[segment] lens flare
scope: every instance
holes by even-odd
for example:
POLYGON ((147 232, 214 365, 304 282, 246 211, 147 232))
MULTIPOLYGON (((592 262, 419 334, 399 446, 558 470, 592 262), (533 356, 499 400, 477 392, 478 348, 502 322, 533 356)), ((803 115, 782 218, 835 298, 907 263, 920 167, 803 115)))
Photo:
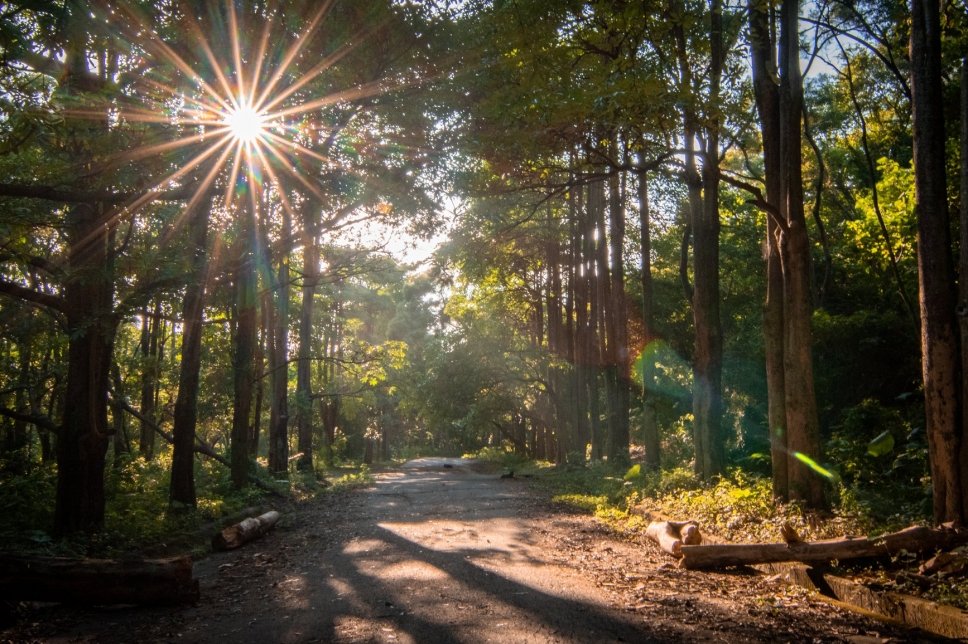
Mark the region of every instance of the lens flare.
POLYGON ((793 456, 819 474, 831 480, 835 480, 838 478, 836 474, 822 467, 811 458, 804 454, 799 452, 794 452, 793 456))
POLYGON ((235 139, 246 144, 252 143, 259 139, 265 131, 266 121, 265 115, 246 105, 243 105, 226 113, 223 121, 235 139))

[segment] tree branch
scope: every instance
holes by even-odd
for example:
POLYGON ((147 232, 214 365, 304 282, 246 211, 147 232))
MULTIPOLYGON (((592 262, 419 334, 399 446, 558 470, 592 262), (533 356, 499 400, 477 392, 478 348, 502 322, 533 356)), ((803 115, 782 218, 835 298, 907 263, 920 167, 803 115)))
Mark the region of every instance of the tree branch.
POLYGON ((4 407, 0 407, 0 415, 6 416, 15 420, 33 424, 40 428, 48 431, 56 435, 60 433, 60 427, 46 416, 30 414, 24 414, 4 407))
POLYGON ((17 298, 21 300, 41 305, 65 314, 67 313, 67 305, 63 298, 59 296, 41 292, 4 279, 0 277, 0 294, 17 298))

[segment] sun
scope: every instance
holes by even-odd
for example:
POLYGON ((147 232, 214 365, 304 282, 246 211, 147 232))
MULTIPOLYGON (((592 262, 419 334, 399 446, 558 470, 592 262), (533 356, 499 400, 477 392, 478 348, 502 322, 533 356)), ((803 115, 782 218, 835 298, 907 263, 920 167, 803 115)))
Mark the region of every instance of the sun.
POLYGON ((252 107, 243 104, 225 113, 223 120, 224 124, 235 139, 246 144, 253 143, 262 136, 266 129, 266 116, 252 107))

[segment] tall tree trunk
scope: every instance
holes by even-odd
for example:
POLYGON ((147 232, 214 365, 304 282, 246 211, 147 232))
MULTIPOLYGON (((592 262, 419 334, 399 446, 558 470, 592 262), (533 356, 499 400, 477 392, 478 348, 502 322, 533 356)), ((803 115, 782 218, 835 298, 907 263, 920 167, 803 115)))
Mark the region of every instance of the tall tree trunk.
MULTIPOLYGON (((962 60, 961 75, 961 136, 960 195, 961 209, 960 213, 959 280, 959 300, 957 310, 957 315, 960 328, 962 389, 961 387, 962 430, 960 463, 968 463, 968 442, 964 435, 968 427, 968 57, 962 60)), ((962 475, 961 482, 963 505, 968 503, 968 475, 962 475)), ((968 509, 964 513, 968 517, 968 509)))
MULTIPOLYGON (((159 326, 161 311, 158 299, 151 314, 146 313, 142 325, 140 346, 143 359, 141 401, 140 411, 143 416, 153 422, 155 414, 156 392, 156 385, 159 371, 158 342, 159 326)), ((152 459, 154 455, 155 433, 150 424, 142 421, 140 427, 139 454, 147 460, 152 459)))
MULTIPOLYGON (((630 464, 629 446, 630 438, 630 402, 631 386, 628 343, 628 316, 625 287, 624 252, 626 225, 621 182, 618 173, 612 173, 609 182, 609 216, 610 226, 609 235, 611 268, 610 307, 613 320, 613 335, 610 341, 612 345, 610 352, 611 361, 612 401, 610 434, 608 444, 608 463, 626 466, 630 464)), ((610 146, 610 156, 617 161, 618 153, 617 138, 613 135, 610 146)))
MULTIPOLYGON (((773 497, 782 501, 789 499, 784 364, 783 278, 779 242, 779 228, 773 215, 767 215, 767 233, 765 245, 767 276, 767 291, 763 317, 763 325, 768 403, 768 428, 771 449, 773 497)), ((785 212, 781 178, 781 146, 779 100, 779 89, 776 84, 775 43, 770 26, 770 18, 767 5, 757 0, 750 0, 750 17, 752 72, 755 98, 760 121, 763 147, 766 200, 778 213, 785 212)))
POLYGON ((113 307, 114 276, 113 255, 108 243, 108 229, 101 220, 101 205, 78 205, 68 212, 68 241, 70 245, 70 272, 64 290, 69 338, 67 384, 65 394, 64 420, 56 444, 58 474, 54 525, 57 534, 96 530, 103 525, 105 507, 104 466, 108 443, 107 396, 115 330, 110 313, 113 307))
POLYGON ((709 115, 706 120, 705 147, 702 170, 703 205, 695 212, 701 216, 693 221, 694 274, 693 312, 695 332, 693 407, 695 431, 702 436, 703 452, 697 458, 696 465, 703 481, 725 472, 725 447, 722 432, 722 336, 720 316, 719 259, 719 237, 720 229, 719 206, 719 128, 720 120, 719 91, 723 60, 722 7, 720 0, 712 0, 710 8, 710 28, 709 115))
MULTIPOLYGON (((643 301, 642 312, 645 348, 639 360, 648 360, 651 353, 648 348, 657 338, 654 327, 654 309, 653 280, 651 270, 651 215, 646 172, 640 172, 638 176, 638 190, 640 221, 641 251, 641 284, 643 301)), ((660 470, 660 438, 656 415, 656 401, 648 380, 654 369, 654 360, 652 365, 641 364, 643 379, 643 445, 645 452, 645 464, 647 469, 654 471, 660 470)))
POLYGON ((318 281, 319 265, 319 252, 316 229, 316 213, 313 201, 305 205, 303 260, 303 277, 302 298, 300 315, 296 397, 297 413, 296 421, 298 440, 298 450, 302 455, 297 462, 298 470, 313 472, 312 390, 311 375, 311 364, 313 335, 312 330, 314 296, 318 281))
POLYGON ((270 412, 268 461, 269 470, 277 478, 288 478, 288 457, 289 453, 288 432, 288 342, 290 279, 289 261, 291 242, 291 216, 288 209, 283 209, 282 239, 275 292, 274 341, 270 361, 272 396, 270 412))
POLYGON ((231 437, 231 475, 233 487, 239 489, 247 487, 250 465, 250 419, 255 372, 254 353, 257 340, 257 315, 258 293, 256 267, 256 229, 254 209, 247 194, 243 195, 239 202, 240 238, 235 282, 236 292, 236 325, 234 367, 234 404, 231 437))
POLYGON ((112 360, 111 371, 111 381, 114 394, 111 399, 110 407, 112 416, 114 434, 112 438, 113 448, 113 464, 116 469, 120 467, 123 453, 130 453, 130 446, 127 438, 125 413, 121 402, 124 398, 124 393, 119 364, 112 360))
POLYGON ((912 18, 910 44, 914 163, 918 240, 919 295, 922 321, 921 332, 922 363, 926 422, 933 493, 935 522, 955 521, 963 524, 967 518, 965 504, 968 499, 964 492, 962 450, 963 432, 957 375, 960 354, 955 320, 956 298, 954 284, 945 167, 945 127, 942 95, 941 36, 939 2, 930 0, 912 0, 912 18))
POLYGON ((183 301, 183 326, 179 386, 174 411, 171 479, 169 493, 169 504, 177 503, 192 507, 196 505, 194 478, 194 444, 196 427, 202 340, 204 303, 208 274, 206 269, 208 226, 210 207, 204 206, 191 214, 190 235, 193 255, 191 273, 183 301))
POLYGON ((820 460, 820 438, 813 377, 811 330, 812 303, 809 238, 807 234, 803 202, 801 137, 802 101, 802 84, 799 55, 799 1, 785 0, 781 7, 780 61, 781 75, 780 91, 781 159, 783 183, 786 200, 786 216, 787 230, 781 234, 781 258, 784 281, 784 377, 787 430, 789 492, 791 498, 805 501, 809 508, 824 507, 823 481, 820 474, 810 467, 803 456, 815 462, 820 460))
POLYGON ((256 376, 254 409, 252 415, 249 443, 249 453, 252 458, 258 457, 261 429, 262 413, 266 387, 266 356, 272 349, 274 340, 272 320, 271 292, 265 291, 259 298, 260 305, 258 315, 259 322, 256 345, 254 351, 254 365, 253 372, 256 376))

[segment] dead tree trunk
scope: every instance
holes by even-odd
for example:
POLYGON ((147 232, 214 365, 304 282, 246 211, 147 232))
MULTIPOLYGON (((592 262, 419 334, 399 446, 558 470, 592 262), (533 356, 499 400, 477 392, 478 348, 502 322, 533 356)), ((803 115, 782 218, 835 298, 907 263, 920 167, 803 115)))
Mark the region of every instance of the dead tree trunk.
POLYGON ((192 578, 192 558, 186 557, 158 560, 131 560, 115 561, 4 554, 0 552, 0 601, 19 601, 65 602, 85 605, 114 604, 168 605, 197 602, 199 596, 198 580, 192 578))

